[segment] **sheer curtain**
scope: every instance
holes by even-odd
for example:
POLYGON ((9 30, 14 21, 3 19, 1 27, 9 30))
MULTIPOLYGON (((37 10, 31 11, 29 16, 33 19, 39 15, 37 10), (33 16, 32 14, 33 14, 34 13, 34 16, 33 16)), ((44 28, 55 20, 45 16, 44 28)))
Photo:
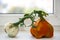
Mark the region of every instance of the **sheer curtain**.
POLYGON ((53 0, 1 0, 0 3, 4 3, 1 5, 0 6, 2 6, 2 8, 0 8, 0 10, 2 13, 7 13, 8 10, 13 7, 16 7, 17 6, 17 7, 22 7, 26 9, 33 8, 36 7, 40 9, 42 9, 45 10, 46 12, 48 12, 48 13, 53 13, 53 0), (6 4, 6 7, 4 9, 3 6, 2 6, 3 4, 6 4))

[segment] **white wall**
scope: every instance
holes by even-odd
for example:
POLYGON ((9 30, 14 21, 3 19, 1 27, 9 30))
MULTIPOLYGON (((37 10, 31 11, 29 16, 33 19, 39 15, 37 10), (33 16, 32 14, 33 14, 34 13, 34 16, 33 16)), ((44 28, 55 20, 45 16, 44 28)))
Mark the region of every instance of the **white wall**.
POLYGON ((55 0, 55 14, 60 20, 60 0, 55 0))

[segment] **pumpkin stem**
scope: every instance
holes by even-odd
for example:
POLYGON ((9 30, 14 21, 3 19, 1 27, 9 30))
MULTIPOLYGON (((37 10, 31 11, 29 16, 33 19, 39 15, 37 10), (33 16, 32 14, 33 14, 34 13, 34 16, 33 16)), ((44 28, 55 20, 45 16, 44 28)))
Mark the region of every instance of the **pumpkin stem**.
POLYGON ((38 14, 38 18, 39 16, 41 20, 45 20, 43 16, 47 17, 45 16, 49 15, 45 12, 41 10, 37 11, 38 10, 34 10, 34 14, 38 14))
POLYGON ((24 14, 24 17, 23 18, 19 18, 19 21, 13 24, 17 26, 20 24, 21 25, 25 25, 24 22, 25 19, 30 18, 32 22, 31 26, 34 27, 34 25, 33 25, 35 21, 34 20, 36 16, 37 13, 39 18, 40 17, 41 20, 45 20, 43 16, 47 16, 48 14, 45 12, 41 10, 37 11, 38 10, 34 10, 31 14, 24 14), (34 14, 35 14, 35 15, 34 16, 34 14))

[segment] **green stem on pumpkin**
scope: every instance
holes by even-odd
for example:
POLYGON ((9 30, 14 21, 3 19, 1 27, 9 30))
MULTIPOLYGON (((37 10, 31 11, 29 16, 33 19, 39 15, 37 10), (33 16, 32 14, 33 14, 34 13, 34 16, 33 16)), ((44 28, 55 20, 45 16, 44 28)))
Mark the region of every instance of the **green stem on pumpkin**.
POLYGON ((41 20, 45 20, 43 16, 47 16, 48 14, 46 12, 42 11, 39 10, 39 11, 34 10, 34 14, 38 14, 38 16, 41 20))
POLYGON ((39 10, 40 11, 35 10, 30 14, 25 14, 23 18, 20 18, 18 22, 17 22, 13 24, 17 26, 20 24, 21 26, 23 24, 24 26, 24 20, 30 18, 32 22, 31 26, 35 27, 33 26, 35 25, 33 25, 35 21, 34 20, 37 13, 39 18, 40 17, 41 20, 45 20, 43 16, 49 15, 43 11, 39 10), (36 15, 33 15, 34 14, 36 15), (21 25, 21 23, 22 23, 22 24, 21 25))

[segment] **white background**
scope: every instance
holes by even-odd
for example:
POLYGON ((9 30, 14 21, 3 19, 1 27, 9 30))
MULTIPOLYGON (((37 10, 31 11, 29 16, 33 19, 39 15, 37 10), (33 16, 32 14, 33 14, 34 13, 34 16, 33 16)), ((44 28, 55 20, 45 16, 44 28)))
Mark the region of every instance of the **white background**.
POLYGON ((18 6, 23 7, 27 9, 28 8, 34 7, 38 7, 39 9, 43 9, 45 11, 49 13, 53 13, 53 0, 2 0, 3 3, 7 4, 7 8, 6 8, 1 12, 6 13, 7 11, 7 10, 14 6, 18 6))

